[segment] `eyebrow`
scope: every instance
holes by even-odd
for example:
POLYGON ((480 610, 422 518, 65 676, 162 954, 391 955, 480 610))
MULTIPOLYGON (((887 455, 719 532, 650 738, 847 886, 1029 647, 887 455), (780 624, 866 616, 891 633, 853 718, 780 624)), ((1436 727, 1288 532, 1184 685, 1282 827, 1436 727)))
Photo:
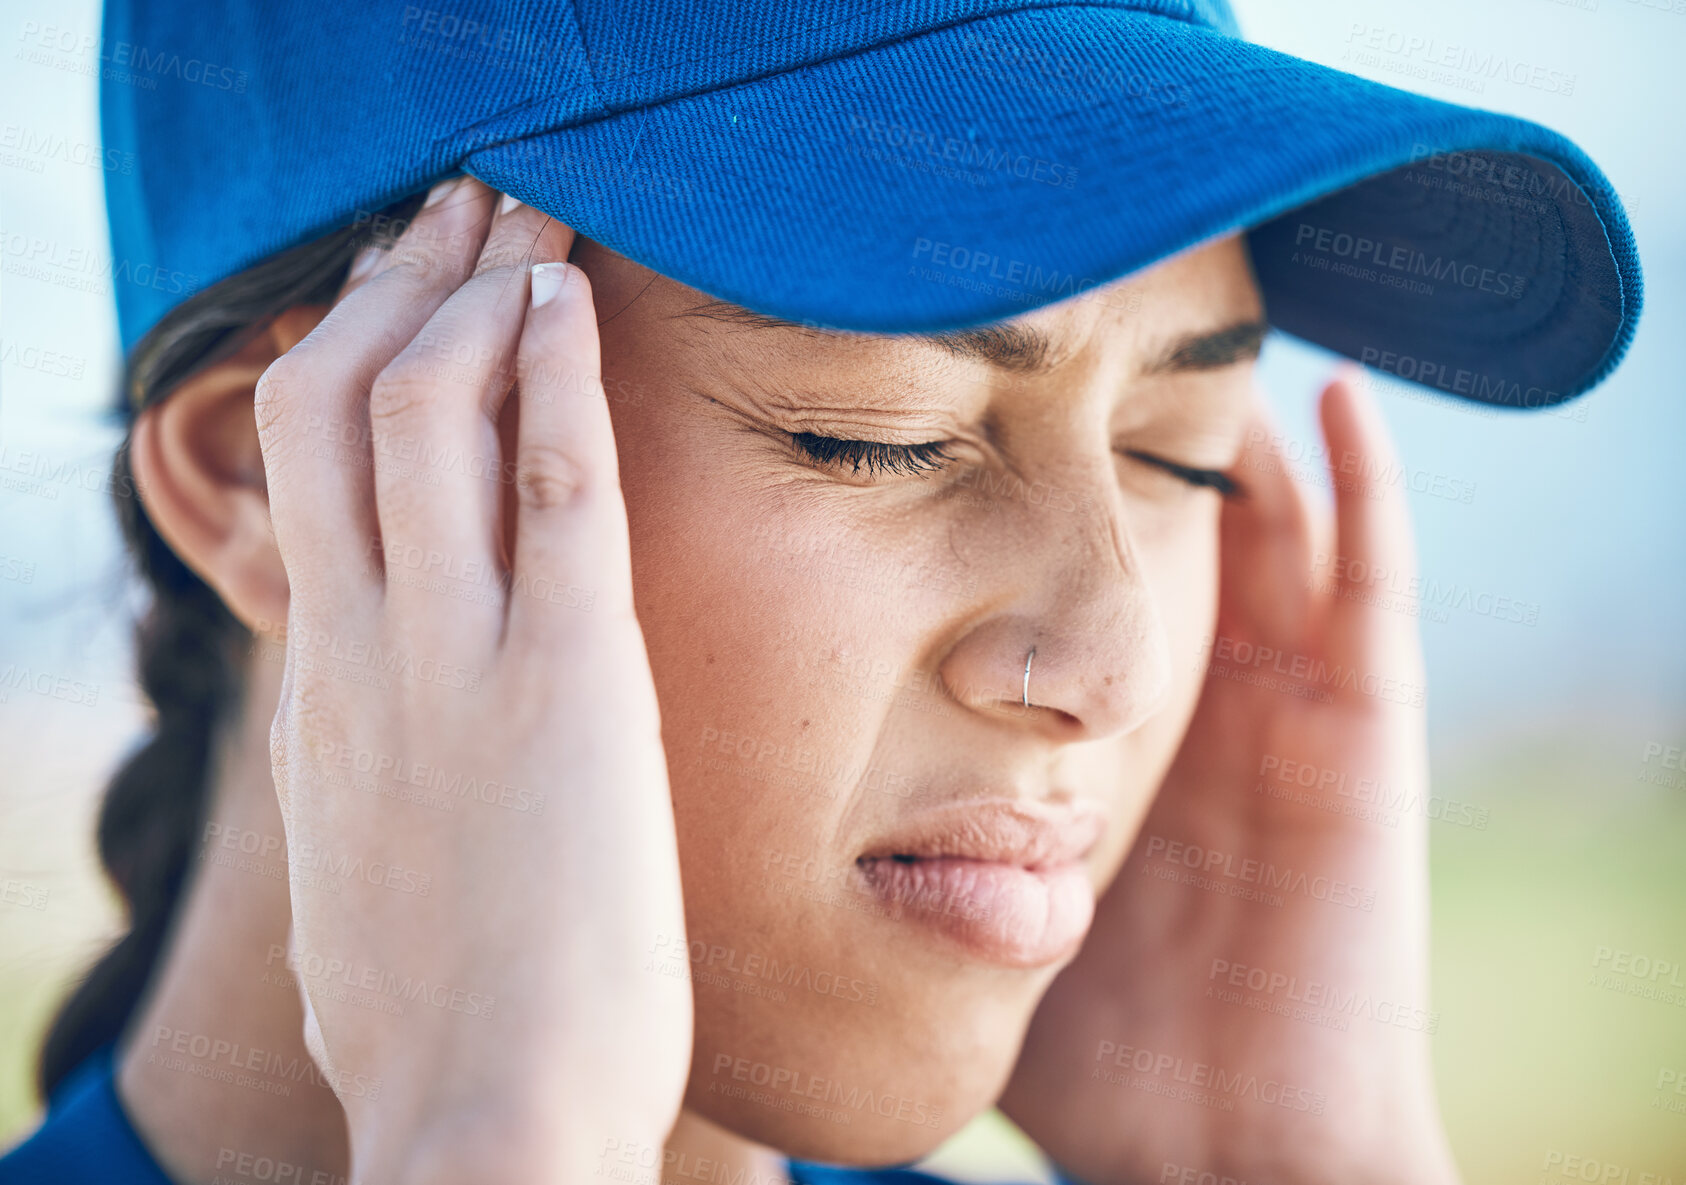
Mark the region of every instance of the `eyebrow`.
MULTIPOLYGON (((1058 353, 1047 335, 1032 327, 1008 324, 939 332, 901 335, 939 347, 954 356, 981 361, 1005 370, 1022 373, 1045 373, 1055 367, 1058 353)), ((1270 328, 1265 320, 1251 320, 1179 337, 1160 350, 1143 373, 1154 375, 1216 370, 1258 357, 1270 328)), ((722 301, 709 301, 680 314, 743 325, 750 329, 782 329, 837 336, 835 331, 759 313, 722 301)))

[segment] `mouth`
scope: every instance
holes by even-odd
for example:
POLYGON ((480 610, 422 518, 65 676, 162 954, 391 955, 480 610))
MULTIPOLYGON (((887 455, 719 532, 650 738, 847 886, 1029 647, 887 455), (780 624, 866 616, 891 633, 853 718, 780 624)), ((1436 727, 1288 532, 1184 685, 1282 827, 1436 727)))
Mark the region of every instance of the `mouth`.
POLYGON ((867 847, 855 862, 864 890, 880 899, 892 918, 917 922, 949 946, 985 963, 1016 968, 1042 967, 1074 955, 1093 920, 1094 893, 1084 861, 1100 839, 1106 822, 1098 808, 999 799, 954 804, 918 815, 867 847))

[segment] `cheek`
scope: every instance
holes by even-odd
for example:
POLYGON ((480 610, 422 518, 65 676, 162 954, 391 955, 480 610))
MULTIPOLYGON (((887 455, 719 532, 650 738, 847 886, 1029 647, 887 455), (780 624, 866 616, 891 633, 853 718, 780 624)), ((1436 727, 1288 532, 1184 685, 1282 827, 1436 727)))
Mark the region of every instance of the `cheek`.
POLYGON ((688 913, 695 922, 746 929, 751 921, 790 927, 791 870, 837 857, 820 849, 822 838, 836 833, 850 787, 869 762, 881 721, 872 698, 840 694, 831 670, 870 634, 872 616, 847 584, 827 579, 826 554, 843 543, 841 527, 805 527, 749 477, 735 479, 720 428, 686 420, 663 392, 656 406, 628 406, 614 414, 631 541, 635 601, 657 689, 680 843, 688 913))
POLYGON ((663 963, 689 971, 697 1011, 689 1107, 740 1134, 821 1160, 857 1155, 887 1163, 920 1156, 984 1106, 1006 1071, 1004 1047, 979 1053, 968 1026, 944 1025, 957 1008, 975 1015, 980 1031, 1008 1033, 1021 1028, 1033 1002, 1032 984, 1014 994, 988 980, 957 1005, 943 977, 907 967, 888 946, 886 923, 847 888, 856 852, 848 843, 852 813, 891 814, 907 786, 895 776, 875 774, 877 753, 894 748, 893 721, 909 719, 905 684, 922 606, 908 607, 890 577, 865 573, 848 548, 863 530, 824 505, 805 510, 800 499, 767 503, 753 480, 734 480, 706 426, 665 424, 632 406, 615 417, 631 540, 635 602, 656 682, 677 827, 690 953, 663 963), (844 1126, 765 1105, 770 1090, 748 1090, 738 1073, 798 1073, 809 1087, 892 1102, 887 1118, 854 1110, 844 1126), (968 1074, 933 1084, 928 1065, 966 1065, 968 1074))

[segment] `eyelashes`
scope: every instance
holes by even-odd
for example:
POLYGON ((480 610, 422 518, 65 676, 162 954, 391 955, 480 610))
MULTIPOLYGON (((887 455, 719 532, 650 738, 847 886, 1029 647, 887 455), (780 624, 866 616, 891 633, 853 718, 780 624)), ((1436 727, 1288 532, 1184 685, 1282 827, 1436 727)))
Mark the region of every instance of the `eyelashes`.
POLYGON ((858 473, 864 463, 870 476, 875 473, 897 473, 913 475, 938 471, 954 458, 944 448, 944 442, 929 442, 913 445, 839 439, 810 433, 795 433, 792 437, 794 443, 809 459, 824 464, 851 465, 851 472, 858 473))
POLYGON ((1224 499, 1238 498, 1242 492, 1240 484, 1222 471, 1187 466, 1165 458, 1138 450, 1125 450, 1125 455, 1157 467, 1194 487, 1215 489, 1224 499))
MULTIPOLYGON (((792 442, 809 460, 824 465, 848 466, 857 475, 864 464, 869 475, 894 473, 913 476, 939 471, 953 458, 941 441, 907 445, 873 441, 847 440, 805 432, 792 434, 792 442)), ((1136 450, 1125 450, 1125 455, 1165 471, 1192 487, 1213 489, 1226 499, 1241 496, 1240 484, 1221 471, 1188 466, 1157 455, 1136 450)))

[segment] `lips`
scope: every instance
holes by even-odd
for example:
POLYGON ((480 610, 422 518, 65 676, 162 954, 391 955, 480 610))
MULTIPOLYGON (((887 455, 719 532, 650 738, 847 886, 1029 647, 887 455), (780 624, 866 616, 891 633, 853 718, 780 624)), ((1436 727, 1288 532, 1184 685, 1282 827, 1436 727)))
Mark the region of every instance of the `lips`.
POLYGON ((855 861, 864 889, 878 898, 894 918, 921 923, 952 947, 980 961, 1018 969, 1044 966, 1074 954, 1093 919, 1094 893, 1084 861, 1104 831, 1104 816, 1094 807, 999 799, 951 804, 916 816, 871 844, 855 861))

